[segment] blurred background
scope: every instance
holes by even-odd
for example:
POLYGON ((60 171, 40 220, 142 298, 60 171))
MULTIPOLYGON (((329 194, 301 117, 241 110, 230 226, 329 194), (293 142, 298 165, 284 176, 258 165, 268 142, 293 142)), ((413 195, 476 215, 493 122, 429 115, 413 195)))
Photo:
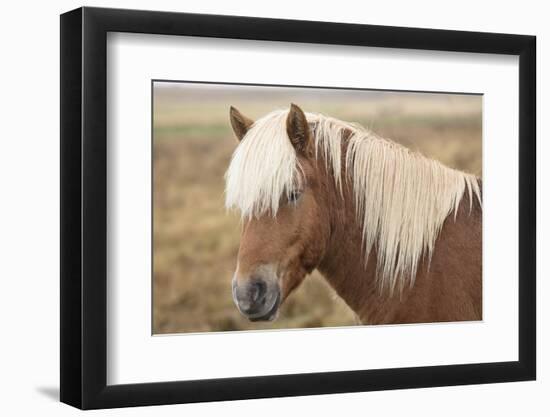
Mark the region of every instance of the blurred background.
POLYGON ((251 323, 240 315, 232 300, 231 281, 236 262, 240 233, 240 221, 238 213, 227 212, 224 207, 224 174, 237 143, 230 126, 228 114, 231 104, 250 118, 256 119, 275 109, 287 108, 292 101, 308 112, 318 112, 350 122, 355 122, 451 167, 482 176, 482 96, 475 95, 441 94, 354 90, 314 89, 161 82, 154 82, 153 90, 153 334, 192 332, 343 326, 358 324, 353 313, 315 271, 283 304, 278 320, 268 323, 251 323))

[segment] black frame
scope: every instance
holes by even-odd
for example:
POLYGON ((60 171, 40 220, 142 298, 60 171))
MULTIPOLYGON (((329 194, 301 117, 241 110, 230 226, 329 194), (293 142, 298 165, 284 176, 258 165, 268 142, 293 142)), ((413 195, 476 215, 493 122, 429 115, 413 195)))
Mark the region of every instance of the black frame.
POLYGON ((61 358, 61 401, 83 409, 288 396, 534 380, 536 376, 536 55, 536 38, 532 36, 288 20, 95 8, 84 7, 61 15, 61 358), (269 376, 265 376, 107 386, 106 381, 107 344, 106 285, 107 201, 106 148, 106 37, 108 32, 122 32, 363 46, 519 55, 519 295, 519 360, 508 362, 269 376))

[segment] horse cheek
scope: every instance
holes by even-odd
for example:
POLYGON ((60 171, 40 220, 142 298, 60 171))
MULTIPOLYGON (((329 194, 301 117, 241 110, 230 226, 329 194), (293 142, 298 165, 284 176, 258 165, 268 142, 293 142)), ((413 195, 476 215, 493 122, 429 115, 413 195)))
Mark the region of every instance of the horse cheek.
POLYGON ((316 210, 308 216, 309 220, 312 224, 308 228, 308 238, 302 256, 302 267, 310 274, 319 264, 322 260, 328 245, 328 238, 327 221, 324 221, 323 210, 316 210))

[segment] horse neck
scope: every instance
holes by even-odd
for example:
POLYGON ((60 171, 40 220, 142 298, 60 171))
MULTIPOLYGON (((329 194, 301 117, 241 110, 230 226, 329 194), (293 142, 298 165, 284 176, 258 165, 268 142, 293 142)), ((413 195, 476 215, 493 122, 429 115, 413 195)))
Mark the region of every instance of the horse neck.
MULTIPOLYGON (((351 181, 346 181, 347 174, 343 168, 341 192, 332 176, 332 170, 326 168, 327 164, 321 157, 318 161, 319 174, 325 178, 324 185, 329 215, 330 233, 323 258, 317 268, 331 286, 364 323, 387 322, 391 314, 401 314, 406 307, 406 301, 412 297, 420 300, 434 288, 426 288, 426 277, 429 273, 429 264, 424 261, 419 265, 414 287, 404 289, 402 293, 395 296, 380 293, 376 280, 377 266, 376 246, 371 249, 367 260, 363 244, 362 223, 356 213, 355 200, 351 181)), ((475 203, 471 210, 469 198, 463 196, 456 217, 448 217, 438 239, 441 249, 434 256, 442 259, 449 256, 447 251, 456 256, 462 251, 471 249, 472 253, 468 254, 467 259, 471 259, 477 250, 475 244, 479 245, 480 254, 481 207, 475 203)), ((447 276, 439 276, 432 285, 445 285, 447 276)), ((346 155, 348 134, 344 134, 342 155, 346 155)), ((407 311, 407 320, 415 321, 413 311, 407 311)), ((447 273, 452 286, 456 284, 452 273, 447 273)), ((465 275, 464 271, 465 267, 461 265, 461 274, 465 275)), ((481 193, 481 181, 477 182, 481 193)), ((452 294, 460 294, 458 289, 452 294)), ((475 268, 474 261, 470 267, 475 268)), ((476 275, 481 276, 476 269, 476 275)), ((454 300, 447 300, 450 304, 454 300)))
POLYGON ((364 258, 365 254, 362 244, 361 226, 358 222, 352 199, 345 196, 339 204, 334 200, 335 207, 330 210, 331 216, 330 222, 331 226, 331 231, 326 251, 318 269, 338 295, 360 316, 363 309, 370 298, 377 295, 375 283, 376 259, 375 249, 371 252, 366 267, 364 258))
MULTIPOLYGON (((327 170, 325 162, 321 157, 318 162, 320 174, 328 178, 325 182, 327 201, 329 208, 330 236, 323 259, 317 268, 340 297, 360 316, 371 298, 379 295, 375 284, 376 270, 376 249, 371 250, 366 266, 365 253, 362 243, 362 228, 356 212, 351 181, 345 181, 346 173, 342 171, 342 190, 338 189, 331 170, 327 170)), ((345 155, 348 135, 344 134, 342 154, 345 155)))

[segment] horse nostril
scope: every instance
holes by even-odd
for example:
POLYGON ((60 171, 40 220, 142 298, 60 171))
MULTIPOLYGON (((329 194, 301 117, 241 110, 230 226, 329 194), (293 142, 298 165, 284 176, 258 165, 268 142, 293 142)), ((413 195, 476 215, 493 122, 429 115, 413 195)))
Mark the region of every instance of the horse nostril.
POLYGON ((261 279, 256 279, 251 282, 249 292, 250 290, 250 297, 252 302, 254 303, 261 300, 264 295, 266 294, 267 288, 267 284, 261 279))
POLYGON ((261 313, 265 308, 268 301, 270 301, 269 295, 271 294, 272 288, 270 281, 265 279, 261 275, 255 274, 240 283, 235 279, 232 284, 233 298, 237 306, 241 312, 247 315, 252 315, 261 313))

